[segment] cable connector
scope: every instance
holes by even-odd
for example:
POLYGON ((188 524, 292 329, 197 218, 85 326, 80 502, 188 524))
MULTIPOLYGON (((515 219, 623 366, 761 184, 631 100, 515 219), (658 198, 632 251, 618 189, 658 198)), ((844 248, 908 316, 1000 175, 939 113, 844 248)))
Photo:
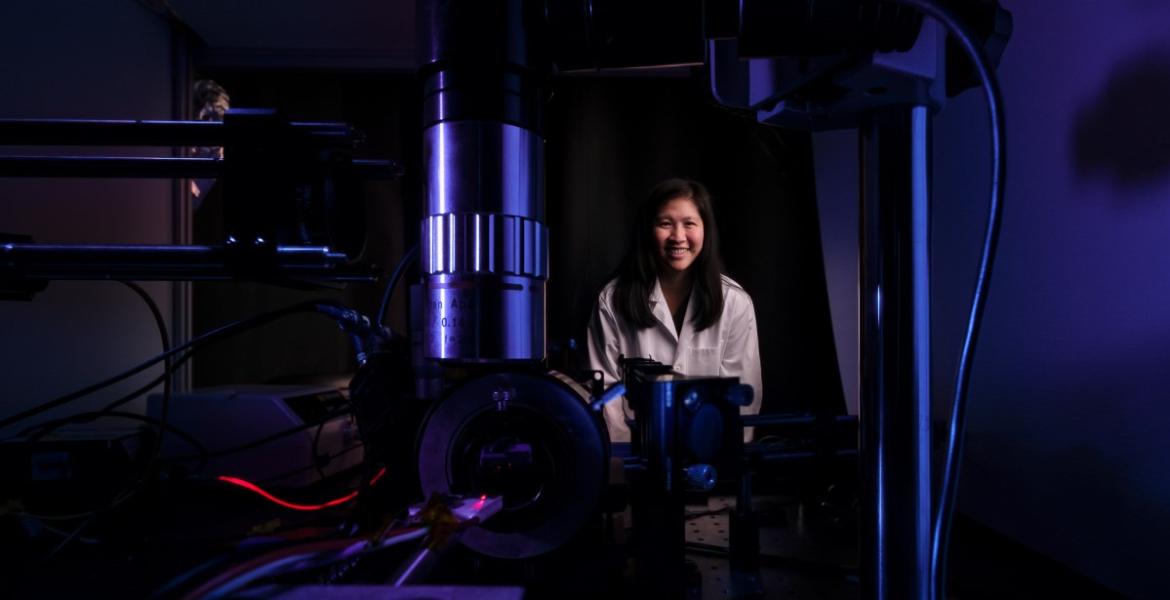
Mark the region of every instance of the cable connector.
POLYGON ((338 324, 340 329, 349 335, 354 348, 355 356, 359 366, 365 365, 371 355, 387 351, 394 336, 393 332, 386 327, 375 325, 370 318, 353 309, 333 304, 321 303, 316 305, 317 311, 334 319, 338 324))

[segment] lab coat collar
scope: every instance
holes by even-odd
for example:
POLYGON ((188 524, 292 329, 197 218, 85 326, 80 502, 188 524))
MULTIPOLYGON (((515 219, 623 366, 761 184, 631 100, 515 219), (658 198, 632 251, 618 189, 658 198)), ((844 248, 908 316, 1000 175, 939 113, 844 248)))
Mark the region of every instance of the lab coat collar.
POLYGON ((659 280, 655 278, 654 286, 649 296, 649 302, 652 313, 660 323, 670 334, 677 344, 684 332, 688 332, 691 326, 695 304, 694 299, 694 291, 692 287, 691 296, 688 301, 681 331, 676 330, 673 319, 661 288, 659 280))

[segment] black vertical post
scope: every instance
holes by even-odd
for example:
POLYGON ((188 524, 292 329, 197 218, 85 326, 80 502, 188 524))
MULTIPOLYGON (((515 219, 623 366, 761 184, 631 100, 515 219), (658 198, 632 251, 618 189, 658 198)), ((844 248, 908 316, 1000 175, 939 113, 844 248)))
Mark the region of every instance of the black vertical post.
POLYGON ((927 598, 929 594, 930 475, 929 412, 929 156, 930 113, 924 105, 878 110, 866 117, 860 129, 861 195, 861 286, 861 384, 860 431, 862 498, 861 531, 861 598, 894 600, 927 598))
MULTIPOLYGON (((170 23, 171 43, 171 81, 172 87, 171 118, 181 121, 191 119, 192 60, 190 50, 191 43, 187 27, 172 19, 170 23)), ((192 198, 189 179, 174 179, 171 183, 172 205, 172 244, 187 245, 192 244, 193 219, 192 198)), ((192 283, 188 281, 173 281, 171 285, 172 291, 171 340, 174 346, 182 345, 192 338, 193 307, 192 283)), ((191 361, 174 370, 169 383, 174 393, 188 392, 191 388, 191 361)), ((177 158, 188 158, 188 150, 184 147, 173 147, 170 156, 177 158)))
POLYGON ((627 389, 633 388, 645 401, 638 403, 638 433, 646 466, 645 471, 632 481, 635 500, 631 502, 634 511, 637 579, 638 591, 647 597, 682 598, 686 589, 685 572, 685 512, 684 483, 679 462, 679 416, 681 398, 676 396, 677 388, 672 381, 655 379, 648 382, 633 382, 627 377, 627 389))

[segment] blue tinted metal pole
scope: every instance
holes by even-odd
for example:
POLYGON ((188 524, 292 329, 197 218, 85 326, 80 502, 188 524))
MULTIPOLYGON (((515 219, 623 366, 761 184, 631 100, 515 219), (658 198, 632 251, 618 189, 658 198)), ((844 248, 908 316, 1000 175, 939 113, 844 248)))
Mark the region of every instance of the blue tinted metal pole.
POLYGON ((927 598, 929 593, 930 477, 930 384, 929 251, 930 116, 928 107, 918 106, 880 110, 868 116, 861 128, 860 156, 862 179, 861 220, 861 365, 862 387, 860 422, 862 505, 860 540, 862 598, 899 599, 927 598))

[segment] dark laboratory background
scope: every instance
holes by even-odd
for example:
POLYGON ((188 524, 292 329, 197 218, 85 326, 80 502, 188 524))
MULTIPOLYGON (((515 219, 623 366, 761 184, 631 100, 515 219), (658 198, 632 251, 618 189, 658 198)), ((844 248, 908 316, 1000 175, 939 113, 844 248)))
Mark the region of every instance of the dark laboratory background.
MULTIPOLYGON (((1098 597, 1156 598, 1164 594, 1165 537, 1170 534, 1170 477, 1163 466, 1170 451, 1170 349, 1170 251, 1170 112, 1170 7, 1146 0, 1066 2, 1004 0, 1015 22, 999 71, 1008 112, 1008 191, 1000 253, 974 368, 953 572, 957 598, 1062 597, 1076 591, 1098 597)), ((700 66, 554 78, 544 107, 550 266, 547 312, 550 365, 580 368, 585 328, 598 289, 609 279, 627 243, 631 208, 663 177, 688 176, 704 182, 713 193, 726 270, 753 296, 759 324, 766 412, 858 413, 857 133, 847 130, 814 133, 770 127, 712 101, 700 66)), ((413 3, 348 0, 328 3, 131 0, 53 1, 0 6, 0 118, 190 119, 192 82, 212 78, 229 93, 233 107, 276 107, 293 120, 348 122, 366 134, 362 156, 394 158, 407 167, 401 180, 366 183, 366 257, 387 273, 419 238, 420 83, 414 71, 413 3)), ((116 283, 58 281, 29 301, 0 301, 0 415, 9 415, 114 373, 158 352, 158 333, 141 300, 116 283)), ((58 243, 217 243, 222 204, 215 192, 194 201, 181 183, 167 180, 12 178, 0 178, 0 231, 58 243)), ((984 99, 970 89, 934 115, 931 292, 935 431, 943 429, 985 220, 989 165, 984 99)), ((341 379, 355 368, 347 338, 327 319, 295 316, 221 342, 196 355, 179 379, 188 387, 341 379)), ((144 283, 178 337, 304 299, 331 296, 367 313, 378 309, 382 286, 358 283, 341 289, 299 290, 243 282, 144 283)), ((790 597, 856 597, 856 587, 796 568, 790 597)), ((149 372, 49 417, 97 407, 150 381, 149 372)), ((159 148, 69 148, 59 152, 170 156, 159 148)), ((401 331, 407 328, 407 294, 397 293, 388 320, 401 331)), ((29 531, 3 506, 4 534, 29 531)), ((0 555, 12 565, 31 559, 7 543, 0 555)), ((66 552, 84 552, 94 540, 82 535, 66 552)), ((104 594, 117 594, 117 585, 94 577, 104 594)), ((28 148, 2 146, 2 154, 29 154, 28 148)), ((49 569, 33 570, 53 590, 49 569)), ((20 579, 5 567, 2 586, 20 579)))

